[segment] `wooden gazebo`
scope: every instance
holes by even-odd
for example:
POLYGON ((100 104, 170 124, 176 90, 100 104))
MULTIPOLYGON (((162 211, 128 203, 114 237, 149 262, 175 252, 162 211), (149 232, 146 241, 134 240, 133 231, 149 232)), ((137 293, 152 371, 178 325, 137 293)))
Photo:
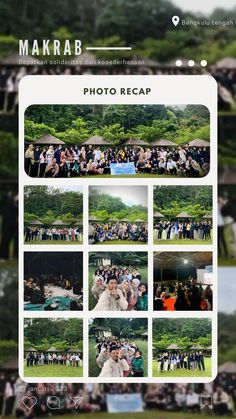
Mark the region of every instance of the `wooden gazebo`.
POLYGON ((46 134, 44 135, 32 143, 35 145, 49 145, 47 146, 54 145, 63 145, 66 143, 61 140, 57 138, 50 134, 46 134))
POLYGON ((198 139, 195 139, 189 142, 189 146, 194 147, 210 147, 210 142, 200 139, 196 138, 198 139))
POLYGON ((42 226, 43 224, 40 220, 36 219, 33 220, 28 222, 27 224, 28 224, 32 226, 42 226))
POLYGON ((188 219, 195 218, 189 214, 188 213, 183 211, 183 212, 180 213, 176 215, 176 218, 179 219, 188 219))
POLYGON ((86 140, 83 144, 85 146, 94 145, 92 146, 97 146, 110 145, 110 142, 106 140, 102 137, 97 135, 95 135, 86 140))
POLYGON ((65 222, 63 222, 63 221, 59 219, 60 220, 55 220, 52 224, 52 226, 57 227, 65 226, 69 224, 65 222))
POLYGON ((129 139, 125 141, 124 145, 129 146, 141 146, 148 145, 148 143, 140 139, 136 138, 129 138, 129 139))
POLYGON ((179 146, 175 143, 169 140, 165 139, 159 139, 154 141, 149 145, 152 146, 158 146, 165 147, 172 146, 170 147, 175 147, 179 146))

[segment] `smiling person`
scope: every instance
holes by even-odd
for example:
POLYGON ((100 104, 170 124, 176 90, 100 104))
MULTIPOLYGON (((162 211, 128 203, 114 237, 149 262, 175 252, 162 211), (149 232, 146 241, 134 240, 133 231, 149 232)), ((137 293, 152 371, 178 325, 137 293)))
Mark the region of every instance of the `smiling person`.
POLYGON ((118 287, 117 279, 111 277, 108 281, 106 290, 102 293, 94 309, 94 311, 123 311, 127 310, 128 306, 128 303, 124 296, 122 292, 118 287))

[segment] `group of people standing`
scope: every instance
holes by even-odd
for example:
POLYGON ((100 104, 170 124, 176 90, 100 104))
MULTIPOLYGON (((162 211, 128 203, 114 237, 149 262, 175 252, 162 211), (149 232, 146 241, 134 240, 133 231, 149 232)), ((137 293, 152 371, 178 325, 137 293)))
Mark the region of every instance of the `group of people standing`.
POLYGON ((167 351, 162 353, 158 353, 157 358, 157 370, 158 374, 165 372, 173 371, 181 369, 184 370, 201 370, 205 371, 205 365, 204 356, 202 351, 190 352, 169 352, 167 351))
POLYGON ((183 283, 179 281, 168 286, 164 285, 156 286, 154 288, 154 310, 169 310, 184 311, 188 310, 197 311, 211 311, 213 306, 213 294, 210 284, 203 287, 201 283, 198 283, 197 278, 190 277, 187 281, 183 283))
POLYGON ((91 292, 96 301, 94 311, 132 311, 130 310, 144 311, 148 310, 148 301, 147 284, 141 282, 141 276, 136 269, 131 272, 125 268, 117 268, 105 269, 101 268, 96 271, 93 277, 93 285, 91 289, 91 292))
POLYGON ((117 240, 121 240, 125 242, 132 241, 134 242, 137 241, 145 243, 148 241, 148 228, 147 223, 123 222, 118 222, 110 223, 112 222, 102 223, 93 223, 89 222, 89 244, 97 244, 105 242, 111 242, 117 240))
POLYGON ((137 145, 133 146, 105 147, 96 146, 80 147, 76 146, 65 147, 60 145, 56 146, 51 145, 41 148, 38 145, 30 144, 25 152, 25 169, 27 174, 32 177, 70 177, 75 176, 111 174, 111 163, 133 163, 135 168, 135 173, 147 173, 157 175, 170 174, 191 177, 198 177, 208 173, 209 169, 210 159, 209 147, 192 147, 187 144, 183 147, 178 146, 174 147, 149 147, 143 148, 137 145))
POLYGON ((154 241, 163 240, 198 240, 207 241, 211 240, 211 233, 212 225, 210 221, 203 221, 199 222, 187 221, 186 222, 161 220, 156 222, 154 226, 154 241))
POLYGON ((99 377, 143 377, 144 375, 142 352, 137 346, 134 341, 129 339, 125 340, 125 339, 120 340, 119 338, 113 336, 111 337, 96 339, 96 349, 97 351, 96 362, 98 366, 101 370, 99 377))
POLYGON ((73 227, 68 228, 64 227, 62 228, 50 227, 50 228, 26 226, 25 231, 25 242, 44 241, 52 241, 75 242, 82 242, 83 237, 78 227, 72 228, 73 227))
POLYGON ((67 366, 78 367, 82 365, 82 361, 79 353, 74 353, 42 352, 28 352, 26 356, 26 366, 29 367, 35 366, 50 365, 62 365, 67 366))

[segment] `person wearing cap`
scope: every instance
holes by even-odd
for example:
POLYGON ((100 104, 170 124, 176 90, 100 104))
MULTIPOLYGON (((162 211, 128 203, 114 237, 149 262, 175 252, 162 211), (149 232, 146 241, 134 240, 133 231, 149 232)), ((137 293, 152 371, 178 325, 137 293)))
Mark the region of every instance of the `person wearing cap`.
POLYGON ((128 306, 128 303, 124 296, 122 292, 118 287, 117 279, 113 278, 110 278, 107 283, 107 287, 105 291, 100 296, 99 300, 94 309, 94 311, 123 311, 127 310, 128 306))

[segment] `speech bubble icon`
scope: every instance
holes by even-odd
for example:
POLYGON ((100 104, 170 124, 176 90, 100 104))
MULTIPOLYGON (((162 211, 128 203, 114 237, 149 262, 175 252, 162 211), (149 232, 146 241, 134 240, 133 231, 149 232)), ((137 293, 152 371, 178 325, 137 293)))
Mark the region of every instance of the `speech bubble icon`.
POLYGON ((177 26, 180 20, 179 16, 173 16, 172 19, 172 23, 175 25, 173 26, 177 26))
POLYGON ((47 398, 47 405, 49 409, 54 410, 59 410, 60 408, 60 398, 56 396, 51 396, 47 398))
POLYGON ((25 396, 22 398, 22 402, 25 407, 29 410, 31 410, 37 403, 37 398, 34 396, 25 396))

